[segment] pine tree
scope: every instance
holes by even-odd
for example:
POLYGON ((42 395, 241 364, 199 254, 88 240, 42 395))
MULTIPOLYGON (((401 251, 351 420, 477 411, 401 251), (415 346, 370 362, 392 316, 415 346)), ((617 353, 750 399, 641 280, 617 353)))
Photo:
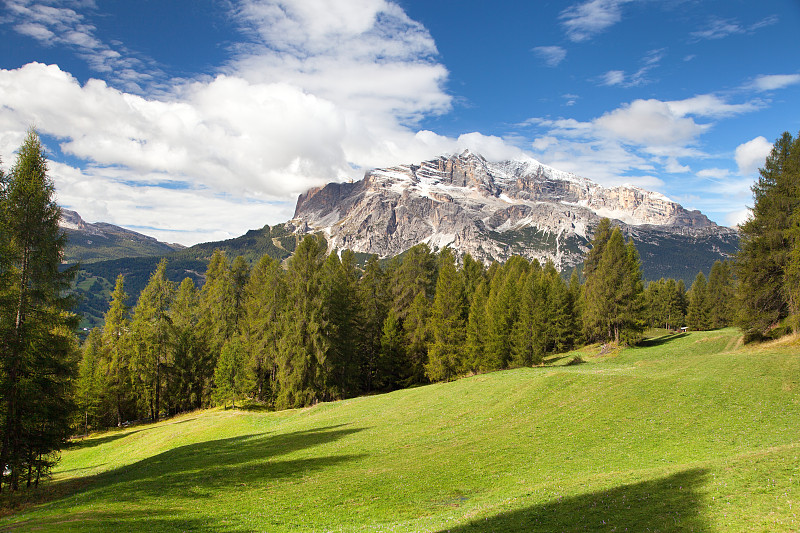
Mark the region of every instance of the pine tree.
POLYGON ((8 175, 0 174, 0 335, 0 397, 2 401, 0 427, 0 464, 5 472, 0 472, 0 491, 6 482, 11 490, 17 490, 22 475, 27 471, 27 484, 36 483, 52 466, 56 452, 65 444, 74 407, 72 385, 77 369, 79 354, 72 330, 77 326, 77 318, 71 312, 72 300, 64 296, 75 269, 60 270, 61 258, 66 239, 58 224, 62 212, 54 200, 54 184, 47 174, 47 163, 42 146, 35 131, 31 130, 20 148, 14 165, 8 175), (11 471, 6 481, 5 468, 11 471))
POLYGON ((451 251, 446 248, 440 253, 439 272, 434 299, 432 305, 430 322, 431 342, 428 352, 428 360, 424 367, 427 378, 433 382, 451 380, 459 373, 464 371, 465 367, 463 354, 466 340, 465 335, 467 312, 467 301, 462 278, 456 268, 455 261, 451 251))
POLYGON ((389 308, 382 329, 380 358, 381 362, 382 380, 381 384, 382 388, 392 389, 400 385, 406 376, 404 372, 405 371, 404 364, 406 360, 406 355, 404 347, 405 343, 402 330, 399 319, 393 309, 389 308))
POLYGON ((487 327, 486 340, 484 348, 484 361, 480 366, 486 370, 494 370, 506 368, 510 362, 512 349, 512 335, 519 313, 520 299, 526 274, 530 266, 526 260, 518 256, 512 256, 497 272, 491 279, 489 294, 486 307, 486 323, 487 327))
POLYGON ((467 360, 467 366, 466 370, 476 372, 488 370, 484 365, 485 359, 487 322, 486 313, 487 302, 489 293, 489 286, 487 281, 481 281, 476 288, 473 295, 468 314, 466 339, 465 356, 467 360))
POLYGON ((201 307, 203 311, 201 328, 206 336, 206 341, 212 356, 212 369, 224 344, 233 337, 237 328, 237 315, 239 311, 237 304, 237 285, 230 265, 224 251, 215 250, 210 260, 206 273, 206 279, 201 291, 201 307))
POLYGON ((792 245, 792 228, 800 202, 800 136, 795 139, 786 131, 775 143, 760 172, 760 177, 752 188, 754 199, 751 217, 740 228, 740 250, 737 255, 735 268, 738 281, 738 297, 739 311, 737 321, 749 340, 764 335, 790 314, 791 276, 787 287, 787 267, 791 272, 790 260, 792 245))

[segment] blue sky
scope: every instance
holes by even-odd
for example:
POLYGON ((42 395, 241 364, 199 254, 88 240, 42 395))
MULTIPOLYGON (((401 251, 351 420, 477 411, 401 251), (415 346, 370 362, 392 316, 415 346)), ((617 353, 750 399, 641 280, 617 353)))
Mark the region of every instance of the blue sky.
POLYGON ((719 224, 732 225, 746 217, 751 185, 772 143, 784 131, 800 131, 800 60, 794 52, 800 27, 800 0, 582 0, 570 2, 449 0, 176 0, 170 1, 6 0, 0 10, 0 156, 8 168, 28 126, 35 125, 45 141, 60 202, 90 221, 108 221, 166 240, 186 244, 233 237, 250 229, 290 219, 298 193, 333 180, 360 179, 366 168, 413 162, 469 148, 491 159, 529 157, 609 186, 626 183, 661 192, 688 208, 700 209, 719 224))

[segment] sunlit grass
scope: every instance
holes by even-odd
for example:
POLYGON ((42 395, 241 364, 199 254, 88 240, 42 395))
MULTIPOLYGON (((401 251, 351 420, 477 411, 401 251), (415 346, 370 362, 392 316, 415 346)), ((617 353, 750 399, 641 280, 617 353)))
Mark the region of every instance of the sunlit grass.
POLYGON ((800 352, 797 339, 742 349, 735 329, 654 338, 641 347, 601 354, 598 346, 551 360, 552 365, 479 375, 453 382, 275 413, 215 410, 185 414, 167 421, 94 435, 65 452, 54 481, 37 493, 36 502, 0 520, 0 528, 51 531, 447 531, 581 531, 796 531, 800 525, 795 510, 800 503, 800 441, 797 430, 800 419, 800 352), (578 354, 585 363, 564 366, 578 354))

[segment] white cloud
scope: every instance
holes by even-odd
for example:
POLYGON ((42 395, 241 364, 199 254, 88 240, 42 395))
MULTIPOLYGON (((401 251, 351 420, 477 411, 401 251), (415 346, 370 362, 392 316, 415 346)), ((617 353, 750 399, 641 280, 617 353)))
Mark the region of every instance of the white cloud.
POLYGON ((621 20, 621 5, 630 0, 588 0, 568 8, 559 15, 568 37, 575 42, 581 42, 589 39, 617 23, 621 20))
POLYGON ((691 36, 697 39, 714 40, 722 39, 733 35, 750 34, 760 29, 778 23, 778 16, 770 16, 748 26, 741 23, 738 20, 714 18, 709 21, 704 28, 690 33, 691 36))
POLYGON ((759 109, 761 104, 758 102, 749 102, 741 104, 729 104, 717 96, 710 94, 705 94, 678 101, 671 101, 666 103, 674 113, 679 116, 693 115, 701 117, 708 117, 719 118, 731 116, 752 111, 759 109))
POLYGON ((533 52, 549 67, 557 67, 566 57, 567 52, 563 47, 557 46, 540 46, 532 49, 533 52))
POLYGON ((612 70, 607 72, 601 77, 602 85, 611 86, 618 85, 622 85, 625 80, 625 75, 624 71, 616 70, 612 70))
POLYGON ((728 177, 730 173, 728 169, 716 168, 707 168, 697 172, 697 176, 703 178, 719 181, 724 179, 728 177))
POLYGON ((790 74, 786 75, 763 75, 756 78, 749 86, 754 89, 761 92, 782 89, 786 87, 800 83, 800 74, 790 74))
POLYGON ((740 174, 744 176, 749 176, 755 174, 759 167, 763 166, 767 157, 771 151, 773 146, 765 137, 760 136, 738 146, 735 151, 735 158, 740 174))
POLYGON ((142 92, 141 84, 164 75, 150 60, 134 57, 130 51, 123 49, 121 53, 97 38, 95 26, 87 22, 86 17, 77 10, 95 8, 94 2, 85 2, 78 0, 44 0, 40 2, 34 2, 30 0, 7 0, 6 5, 9 22, 18 33, 34 38, 46 47, 64 46, 73 50, 80 57, 96 72, 102 73, 125 90, 137 92, 142 92))
POLYGON ((725 223, 727 226, 732 227, 740 225, 747 221, 751 217, 752 211, 748 208, 738 209, 727 214, 725 218, 725 223))
POLYGON ((636 100, 627 105, 605 114, 594 121, 595 125, 602 131, 607 132, 623 141, 639 145, 660 147, 677 145, 682 146, 692 143, 709 126, 696 123, 693 119, 675 112, 668 102, 651 99, 649 100, 636 100))

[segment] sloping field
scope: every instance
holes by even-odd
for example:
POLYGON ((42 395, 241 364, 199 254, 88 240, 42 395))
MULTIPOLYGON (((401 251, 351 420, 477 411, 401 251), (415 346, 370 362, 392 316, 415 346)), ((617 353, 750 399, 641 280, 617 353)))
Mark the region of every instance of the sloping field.
MULTIPOLYGON (((569 531, 796 531, 800 526, 796 513, 800 503, 800 343, 796 340, 754 348, 740 348, 735 329, 653 339, 645 346, 594 359, 586 350, 587 364, 496 372, 447 383, 277 413, 214 410, 189 414, 160 423, 95 435, 65 452, 54 481, 38 491, 41 502, 0 519, 0 529, 35 531, 569 531)), ((573 353, 554 364, 571 361, 573 353)))

